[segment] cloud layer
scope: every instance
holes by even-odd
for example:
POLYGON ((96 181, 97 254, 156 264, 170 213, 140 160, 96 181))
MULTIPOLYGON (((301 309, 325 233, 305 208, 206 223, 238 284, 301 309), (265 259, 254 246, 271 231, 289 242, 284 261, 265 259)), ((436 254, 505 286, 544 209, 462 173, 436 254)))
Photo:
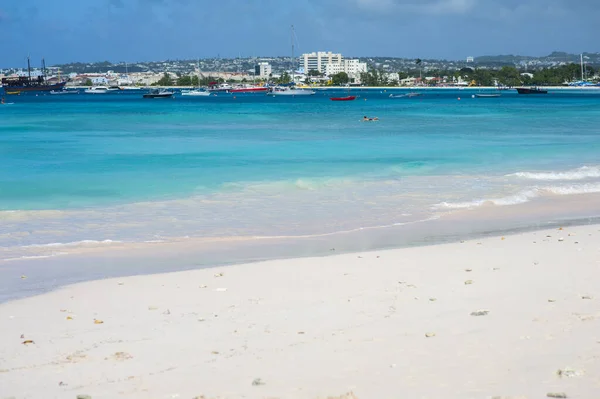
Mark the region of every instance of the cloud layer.
POLYGON ((52 62, 111 60, 120 61, 221 56, 288 55, 290 51, 289 25, 295 24, 300 51, 332 50, 355 56, 378 55, 461 59, 469 55, 509 53, 540 55, 556 50, 576 52, 598 50, 595 26, 600 4, 597 0, 299 0, 292 1, 268 0, 92 0, 4 0, 0 4, 0 46, 3 50, 0 66, 21 65, 28 52, 34 57, 45 56, 52 62))

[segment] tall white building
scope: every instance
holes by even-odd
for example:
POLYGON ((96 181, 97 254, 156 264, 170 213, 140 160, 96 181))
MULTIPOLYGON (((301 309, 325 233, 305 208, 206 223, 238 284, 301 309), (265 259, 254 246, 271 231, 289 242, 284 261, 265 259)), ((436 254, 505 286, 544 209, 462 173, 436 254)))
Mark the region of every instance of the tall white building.
POLYGON ((258 77, 263 78, 267 78, 271 75, 272 71, 272 69, 271 65, 267 62, 259 62, 255 67, 255 75, 258 77))
POLYGON ((367 63, 362 63, 357 59, 344 59, 343 54, 328 52, 314 52, 302 55, 303 64, 305 73, 315 70, 328 76, 343 72, 347 73, 349 75, 356 75, 362 72, 367 72, 367 63))
POLYGON ((305 74, 313 70, 319 71, 321 73, 325 73, 325 69, 327 64, 342 63, 343 59, 342 55, 338 53, 326 52, 313 52, 313 53, 302 54, 304 68, 305 74))

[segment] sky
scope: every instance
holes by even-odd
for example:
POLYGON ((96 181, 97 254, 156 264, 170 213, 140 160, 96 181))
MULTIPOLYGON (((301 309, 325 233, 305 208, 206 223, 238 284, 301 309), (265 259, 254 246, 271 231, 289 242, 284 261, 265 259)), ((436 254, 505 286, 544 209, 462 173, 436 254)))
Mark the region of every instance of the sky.
POLYGON ((290 26, 294 24, 296 37, 296 53, 319 51, 341 52, 345 56, 383 56, 413 58, 464 59, 468 56, 511 54, 542 56, 558 50, 574 53, 600 51, 598 20, 600 13, 600 0, 51 0, 0 0, 0 67, 23 66, 29 53, 36 63, 44 56, 49 64, 104 61, 123 62, 221 57, 287 56, 291 54, 290 26))

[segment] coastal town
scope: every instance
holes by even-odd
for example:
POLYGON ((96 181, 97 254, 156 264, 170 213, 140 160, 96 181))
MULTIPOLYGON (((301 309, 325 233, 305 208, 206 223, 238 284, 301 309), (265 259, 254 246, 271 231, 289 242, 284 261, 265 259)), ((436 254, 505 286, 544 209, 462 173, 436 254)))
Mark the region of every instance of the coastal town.
POLYGON ((545 57, 494 56, 490 57, 469 57, 455 61, 380 57, 352 58, 329 51, 317 51, 303 54, 298 58, 283 57, 215 58, 192 60, 171 60, 156 62, 114 63, 108 62, 63 64, 46 67, 16 67, 0 69, 0 78, 33 77, 45 75, 48 83, 52 85, 66 80, 66 87, 105 86, 134 87, 163 86, 181 87, 207 85, 212 82, 225 83, 291 83, 314 86, 337 86, 341 85, 418 87, 423 86, 514 86, 531 84, 542 85, 592 85, 600 82, 600 53, 586 53, 578 55, 557 52, 545 57), (547 77, 549 71, 556 71, 556 76, 547 77))

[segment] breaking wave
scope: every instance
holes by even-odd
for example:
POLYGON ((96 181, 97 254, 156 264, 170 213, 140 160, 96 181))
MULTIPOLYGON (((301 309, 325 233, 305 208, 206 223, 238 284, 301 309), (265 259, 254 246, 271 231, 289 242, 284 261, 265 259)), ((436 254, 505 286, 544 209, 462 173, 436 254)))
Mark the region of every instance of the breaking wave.
POLYGON ((484 199, 479 199, 471 201, 451 203, 452 202, 444 202, 434 205, 434 209, 463 209, 474 208, 484 206, 503 206, 520 204, 528 202, 532 199, 546 195, 569 195, 593 193, 600 193, 600 182, 593 184, 584 184, 568 186, 557 186, 539 187, 523 190, 513 195, 498 198, 484 199))
POLYGON ((579 168, 567 171, 559 172, 519 172, 507 175, 507 177, 516 177, 525 179, 545 181, 570 180, 582 180, 590 178, 600 178, 600 167, 596 166, 584 166, 579 168))

